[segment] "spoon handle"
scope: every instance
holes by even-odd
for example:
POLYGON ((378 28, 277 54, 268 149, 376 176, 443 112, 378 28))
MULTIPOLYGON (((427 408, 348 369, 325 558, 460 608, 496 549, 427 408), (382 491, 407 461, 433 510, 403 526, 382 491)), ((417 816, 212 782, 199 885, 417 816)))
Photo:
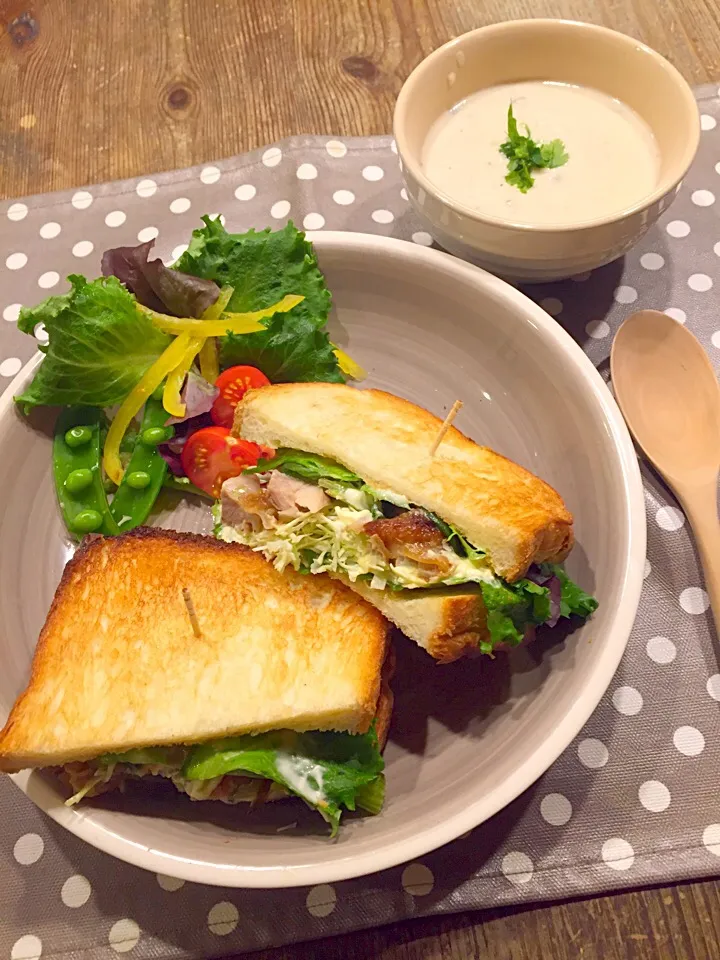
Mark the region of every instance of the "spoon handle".
POLYGON ((720 522, 717 509, 717 480, 699 486, 685 486, 677 491, 694 532, 715 622, 716 631, 720 637, 720 522))

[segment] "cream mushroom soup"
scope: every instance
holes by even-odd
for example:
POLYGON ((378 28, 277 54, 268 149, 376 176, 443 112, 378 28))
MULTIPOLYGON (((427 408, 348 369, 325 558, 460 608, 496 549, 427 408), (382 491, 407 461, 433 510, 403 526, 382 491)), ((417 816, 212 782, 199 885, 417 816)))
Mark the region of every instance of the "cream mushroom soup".
POLYGON ((422 164, 426 175, 446 196, 484 216, 537 226, 563 225, 615 215, 646 197, 657 185, 660 167, 659 149, 649 125, 627 105, 593 88, 541 81, 502 85, 481 90, 457 104, 434 122, 423 145, 422 164), (499 148, 508 140, 508 110, 511 105, 520 136, 530 135, 538 145, 560 141, 568 158, 553 168, 532 168, 533 185, 524 192, 507 180, 509 159, 499 148))

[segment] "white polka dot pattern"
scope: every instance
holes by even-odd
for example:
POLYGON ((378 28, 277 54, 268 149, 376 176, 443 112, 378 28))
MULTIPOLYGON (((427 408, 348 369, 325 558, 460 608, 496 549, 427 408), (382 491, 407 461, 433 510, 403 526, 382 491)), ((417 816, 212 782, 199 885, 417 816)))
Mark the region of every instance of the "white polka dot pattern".
POLYGON ((695 757, 702 753, 705 747, 705 739, 702 733, 696 727, 685 725, 676 729, 673 735, 673 742, 677 750, 686 757, 695 757))
POLYGON ((309 914, 316 918, 323 918, 328 916, 334 911, 337 900, 337 896, 334 888, 327 884, 322 884, 314 887, 309 890, 306 897, 306 907, 309 914))
POLYGON ((144 198, 150 198, 157 192, 157 184, 154 180, 145 178, 139 181, 136 187, 136 192, 139 197, 144 198))
POLYGON ((315 165, 308 163, 303 163, 297 168, 296 175, 298 180, 312 180, 316 179, 318 175, 318 171, 315 165))
POLYGON ((156 877, 158 885, 166 892, 175 892, 181 889, 185 885, 185 881, 182 879, 162 874, 157 874, 156 877))
POLYGON ((84 190, 79 190, 73 196, 71 202, 73 207, 78 210, 84 210, 90 207, 93 202, 93 197, 91 193, 84 190))
POLYGON ((670 792, 665 784, 656 780, 649 780, 642 783, 638 790, 638 796, 641 804, 648 811, 657 813, 665 811, 669 807, 671 800, 670 792))
POLYGON ((657 512, 655 518, 658 526, 667 531, 675 531, 681 528, 685 522, 685 517, 681 510, 674 507, 661 507, 657 512))
POLYGON ((325 219, 320 213, 314 212, 306 215, 303 220, 303 227, 307 230, 319 230, 323 228, 325 224, 325 219))
POLYGON ((666 637, 661 636, 657 636, 647 640, 646 650, 648 657, 657 664, 664 665, 670 664, 675 660, 677 653, 677 649, 674 643, 666 637))
POLYGON ((85 905, 89 899, 92 891, 90 883, 84 876, 78 874, 70 877, 64 882, 61 891, 61 898, 65 906, 76 909, 85 905))
POLYGON ((714 823, 707 826, 703 832, 702 841, 707 850, 716 857, 720 857, 720 823, 714 823))
POLYGON ((134 949, 140 938, 140 930, 138 924, 133 920, 129 918, 124 918, 115 922, 111 927, 108 934, 108 943, 113 950, 118 953, 127 953, 134 949))
POLYGON ((15 376, 20 370, 22 366, 22 362, 19 358, 11 357, 0 361, 0 376, 7 378, 15 376))
POLYGON ((599 769, 603 767, 608 763, 609 755, 607 748, 604 743, 594 738, 585 738, 578 746, 578 757, 581 763, 586 767, 590 769, 599 769))
POLYGON ((275 219, 283 219, 288 216, 291 208, 291 203, 287 200, 280 200, 273 204, 270 210, 271 217, 275 219))
POLYGON ((546 822, 554 826, 561 826, 567 823, 570 819, 572 815, 572 804, 564 795, 557 793, 545 795, 541 802, 540 809, 541 815, 546 822))
POLYGON ((238 186, 233 194, 238 200, 247 202, 253 199, 257 193, 256 188, 253 184, 246 183, 238 186))
POLYGON ((49 221, 41 226, 39 232, 40 237, 44 239, 55 239, 61 232, 61 225, 54 221, 49 221))
POLYGON ((7 210, 7 218, 12 221, 21 221, 28 215, 28 208, 26 204, 19 202, 17 202, 10 205, 7 210))
POLYGON ((640 692, 635 688, 631 686, 620 686, 614 692, 612 696, 612 702, 617 712, 626 716, 633 716, 637 714, 641 711, 643 704, 643 698, 640 692))
POLYGON ((28 262, 28 258, 26 254, 22 252, 16 252, 8 255, 5 261, 6 267, 10 270, 18 270, 23 268, 28 262))
POLYGON ((207 166, 200 172, 200 179, 202 183, 208 185, 216 183, 221 178, 221 172, 219 168, 215 166, 207 166))
POLYGON ((605 841, 602 846, 601 855, 604 862, 607 866, 617 871, 625 871, 630 869, 633 865, 635 858, 633 847, 627 840, 617 837, 612 837, 605 841))
POLYGON ((176 214, 182 214, 187 212, 191 207, 191 200, 186 197, 178 197, 171 201, 169 208, 171 213, 176 214))
POLYGON ((680 605, 685 612, 694 615, 699 615, 704 613, 709 607, 709 597, 707 593, 703 588, 697 587, 688 587, 681 592, 679 600, 680 605))
POLYGON ((432 892, 434 885, 434 876, 431 870, 423 863, 412 863, 405 867, 402 873, 401 881, 403 889, 413 897, 420 897, 425 896, 432 892))
POLYGON ((13 856, 18 863, 24 865, 28 865, 36 863, 42 855, 44 850, 44 842, 41 836, 35 833, 29 833, 20 837, 16 842, 13 849, 13 856))
POLYGON ((617 303, 624 304, 630 304, 636 302, 638 295, 637 291, 634 287, 627 285, 619 285, 614 292, 614 298, 617 303))
POLYGON ((125 223, 127 216, 125 212, 121 210, 116 210, 108 213, 105 218, 105 223, 108 227, 115 228, 121 226, 125 223))
POLYGON ((338 140, 330 140, 324 145, 329 156, 335 159, 339 159, 344 158, 347 154, 347 145, 338 140))
POLYGON ((36 935, 28 934, 21 937, 13 944, 10 954, 11 960, 37 960, 42 954, 42 941, 36 935))
POLYGON ((511 851, 504 856, 501 863, 501 869, 504 876, 515 886, 529 883, 532 879, 534 870, 534 866, 533 862, 529 856, 523 852, 517 851, 511 851))
MULTIPOLYGON (((72 248, 72 255, 79 258, 84 258, 93 252, 94 246, 92 242, 88 240, 81 240, 74 244, 72 248)), ((149 237, 145 237, 141 238, 138 234, 138 238, 141 242, 147 239, 152 239, 149 237)))
POLYGON ((228 901, 222 901, 217 903, 210 909, 207 919, 207 925, 210 932, 218 936, 226 936, 233 932, 237 925, 239 920, 239 913, 237 907, 232 903, 228 901))
MULTIPOLYGON (((601 705, 571 746, 536 786, 530 804, 498 813, 491 828, 504 838, 487 857, 489 826, 484 824, 445 849, 366 880, 254 895, 199 887, 165 875, 141 874, 116 862, 112 876, 129 883, 131 898, 122 902, 89 850, 76 858, 57 846, 56 834, 10 784, 0 778, 0 802, 5 820, 0 849, 16 886, 46 890, 47 914, 69 932, 67 950, 81 951, 87 934, 106 956, 122 952, 152 960, 156 927, 143 929, 148 910, 198 939, 198 955, 235 954, 260 948, 280 915, 289 939, 308 939, 362 924, 385 922, 450 902, 461 908, 596 892, 619 884, 644 884, 671 875, 696 876, 717 870, 720 848, 719 814, 708 798, 720 757, 720 679, 710 633, 709 599, 697 569, 691 532, 678 505, 658 483, 647 483, 645 491, 649 548, 640 611, 628 652, 601 705)), ((389 234, 429 248, 434 240, 426 225, 416 219, 387 137, 369 148, 356 140, 326 137, 268 146, 243 160, 219 161, 183 173, 140 176, 119 188, 93 187, 68 192, 64 203, 54 198, 7 200, 0 207, 0 386, 5 388, 47 335, 41 323, 34 330, 37 342, 16 330, 20 306, 63 291, 67 273, 98 274, 101 252, 111 245, 158 240, 157 256, 178 257, 204 212, 222 211, 231 231, 281 226, 288 217, 308 231, 351 230, 389 234)), ((659 308, 696 333, 720 372, 720 328, 714 296, 720 274, 720 231, 717 218, 720 153, 717 104, 704 102, 699 162, 673 205, 621 263, 577 275, 567 282, 523 288, 572 335, 602 371, 620 321, 637 309, 659 308)), ((12 921, 5 954, 13 960, 29 960, 58 951, 44 918, 29 924, 12 921)), ((540 660, 552 669, 553 657, 544 652, 540 660)))

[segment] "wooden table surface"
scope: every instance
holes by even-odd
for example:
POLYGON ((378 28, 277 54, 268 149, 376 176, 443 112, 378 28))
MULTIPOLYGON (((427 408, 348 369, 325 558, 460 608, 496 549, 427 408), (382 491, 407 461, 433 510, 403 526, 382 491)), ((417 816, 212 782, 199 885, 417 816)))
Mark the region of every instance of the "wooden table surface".
MULTIPOLYGON (((670 59, 692 84, 720 80, 720 0, 457 0, 36 0, 0 0, 0 197, 13 197, 175 168, 236 154, 291 134, 308 133, 367 135, 389 131, 394 100, 406 75, 430 51, 453 36, 486 23, 517 17, 547 16, 583 19, 615 28, 645 41, 670 59)), ((480 957, 496 960, 620 960, 720 958, 720 882, 711 881, 556 905, 420 921, 256 955, 263 960, 451 960, 480 957)))

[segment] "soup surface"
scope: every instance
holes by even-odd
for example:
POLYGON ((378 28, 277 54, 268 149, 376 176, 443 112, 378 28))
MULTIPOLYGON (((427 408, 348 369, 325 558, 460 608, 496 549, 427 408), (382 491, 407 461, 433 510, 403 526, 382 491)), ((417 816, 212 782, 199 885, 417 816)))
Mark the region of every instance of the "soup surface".
POLYGON ((613 215, 643 199, 654 190, 660 176, 660 157, 657 144, 649 125, 629 106, 595 89, 553 82, 532 81, 491 87, 471 95, 438 118, 429 131, 423 147, 422 164, 427 177, 449 197, 485 216, 539 226, 560 225, 613 215), (508 109, 511 104, 520 135, 525 136, 528 129, 537 144, 561 139, 568 157, 563 165, 552 168, 532 169, 533 185, 524 193, 506 181, 508 158, 500 152, 500 145, 508 139, 508 109))

